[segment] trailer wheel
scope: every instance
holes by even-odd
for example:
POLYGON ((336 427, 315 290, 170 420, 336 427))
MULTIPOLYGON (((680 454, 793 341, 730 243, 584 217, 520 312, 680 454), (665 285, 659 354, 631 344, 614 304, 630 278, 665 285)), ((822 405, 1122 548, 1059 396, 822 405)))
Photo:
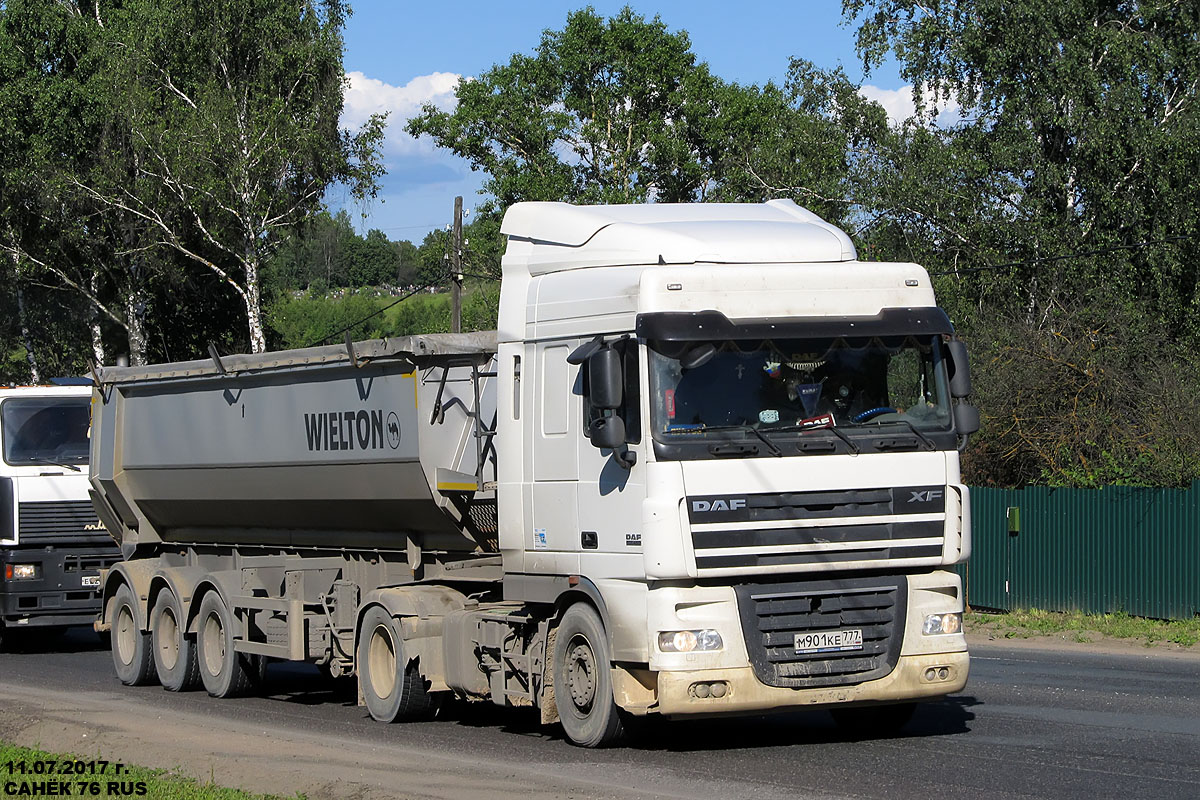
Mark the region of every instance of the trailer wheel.
POLYGON ((109 602, 111 626, 111 649, 116 675, 126 685, 134 686, 152 684, 157 678, 150 635, 140 630, 137 624, 136 603, 132 590, 126 584, 122 584, 109 602))
POLYGON ((184 622, 185 618, 174 593, 168 589, 163 589, 158 595, 151 613, 150 624, 155 667, 161 684, 166 690, 176 692, 195 689, 201 684, 195 639, 187 633, 184 622))
POLYGON ((205 688, 211 696, 222 698, 232 697, 244 694, 251 685, 250 665, 248 657, 235 651, 232 616, 217 591, 210 591, 204 595, 200 606, 198 620, 197 649, 200 677, 205 688))
POLYGON ((365 704, 372 717, 380 722, 412 721, 430 718, 434 709, 434 702, 418 669, 405 656, 400 626, 387 610, 375 605, 365 613, 360 630, 357 654, 357 663, 360 685, 365 704))
POLYGON ((620 740, 624 734, 621 716, 613 698, 610 656, 607 637, 600 616, 586 603, 576 603, 566 610, 558 627, 554 650, 554 681, 555 699, 563 729, 569 739, 577 745, 590 748, 606 746, 620 740))

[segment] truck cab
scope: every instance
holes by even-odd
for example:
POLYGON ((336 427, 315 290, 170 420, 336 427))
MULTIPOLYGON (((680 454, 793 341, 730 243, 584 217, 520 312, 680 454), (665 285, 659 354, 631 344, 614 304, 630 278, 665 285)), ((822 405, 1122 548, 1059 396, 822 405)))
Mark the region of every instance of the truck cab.
POLYGON ((847 235, 788 200, 759 205, 678 205, 575 207, 562 204, 520 204, 509 210, 499 330, 498 496, 506 597, 532 600, 569 575, 596 595, 615 662, 643 667, 613 670, 616 694, 665 715, 754 711, 826 703, 897 703, 960 690, 967 679, 968 657, 961 629, 962 587, 953 567, 970 555, 968 490, 960 481, 958 446, 978 423, 968 395, 965 351, 935 299, 927 272, 915 264, 860 262, 847 235))
POLYGON ((88 495, 88 434, 91 391, 90 381, 85 385, 0 388, 0 570, 0 637, 13 630, 91 624, 100 608, 100 570, 110 567, 120 556, 114 542, 97 518, 88 495))

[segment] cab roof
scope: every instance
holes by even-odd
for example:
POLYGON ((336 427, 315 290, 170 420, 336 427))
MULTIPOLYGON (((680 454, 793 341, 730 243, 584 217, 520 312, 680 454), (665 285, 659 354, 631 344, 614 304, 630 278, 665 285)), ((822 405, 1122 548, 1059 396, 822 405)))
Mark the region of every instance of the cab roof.
POLYGON ((580 206, 555 202, 514 203, 506 214, 500 231, 509 237, 509 251, 525 250, 522 260, 531 274, 594 266, 712 263, 721 264, 750 264, 854 261, 858 255, 846 233, 790 200, 773 200, 760 204, 711 203, 580 206))

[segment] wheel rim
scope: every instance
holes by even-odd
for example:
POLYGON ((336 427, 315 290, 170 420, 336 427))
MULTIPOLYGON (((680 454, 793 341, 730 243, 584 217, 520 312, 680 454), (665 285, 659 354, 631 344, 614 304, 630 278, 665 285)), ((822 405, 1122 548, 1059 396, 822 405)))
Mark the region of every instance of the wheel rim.
POLYGON ((174 668, 178 662, 180 645, 180 634, 179 627, 172 608, 166 606, 160 614, 158 621, 158 645, 162 666, 169 671, 174 668))
POLYGON ((136 638, 138 633, 131 609, 128 605, 121 605, 117 611, 116 629, 114 638, 116 653, 122 664, 128 665, 133 663, 136 647, 136 638))
POLYGON ((379 624, 373 630, 370 638, 368 656, 369 682, 373 693, 380 698, 388 698, 393 692, 396 684, 397 662, 394 643, 390 629, 384 624, 379 624))
POLYGON ((587 639, 581 633, 572 637, 567 649, 567 683, 573 706, 582 715, 591 711, 596 695, 598 671, 594 651, 587 639))
POLYGON ((205 668, 210 675, 215 677, 220 674, 225 658, 225 639, 222 621, 217 613, 213 612, 207 616, 203 627, 204 661, 205 668))

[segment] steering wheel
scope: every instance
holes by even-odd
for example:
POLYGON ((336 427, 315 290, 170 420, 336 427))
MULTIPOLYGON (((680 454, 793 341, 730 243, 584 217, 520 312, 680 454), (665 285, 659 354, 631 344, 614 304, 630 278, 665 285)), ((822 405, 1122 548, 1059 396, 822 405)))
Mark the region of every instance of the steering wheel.
POLYGON ((852 418, 852 423, 858 423, 866 421, 881 414, 888 413, 898 413, 896 408, 889 407, 876 407, 860 413, 852 418))

